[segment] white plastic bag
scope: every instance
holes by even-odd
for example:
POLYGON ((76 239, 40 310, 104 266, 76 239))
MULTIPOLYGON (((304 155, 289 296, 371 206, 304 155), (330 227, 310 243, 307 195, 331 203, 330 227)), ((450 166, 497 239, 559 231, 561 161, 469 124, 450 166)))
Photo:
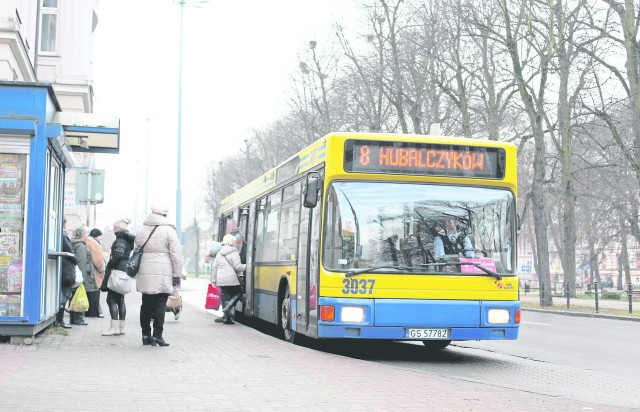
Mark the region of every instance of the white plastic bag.
POLYGON ((73 288, 76 288, 80 286, 83 282, 84 281, 82 272, 80 268, 76 265, 75 268, 75 282, 73 286, 73 288))

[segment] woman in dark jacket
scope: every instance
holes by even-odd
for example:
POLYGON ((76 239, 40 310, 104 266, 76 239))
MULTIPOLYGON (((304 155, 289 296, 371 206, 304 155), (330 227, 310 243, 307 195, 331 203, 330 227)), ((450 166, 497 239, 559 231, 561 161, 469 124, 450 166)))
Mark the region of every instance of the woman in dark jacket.
POLYGON ((70 253, 72 256, 62 256, 61 275, 61 280, 59 300, 60 305, 58 313, 56 315, 56 324, 64 328, 71 328, 70 324, 64 323, 64 308, 67 302, 72 296, 72 288, 75 282, 75 268, 78 261, 74 253, 72 244, 64 228, 66 227, 66 217, 64 220, 63 232, 62 236, 63 246, 62 251, 70 253))
POLYGON ((127 228, 130 221, 128 218, 123 218, 114 222, 114 231, 116 238, 112 245, 110 258, 107 264, 105 275, 101 288, 102 291, 107 291, 107 302, 111 318, 111 324, 110 329, 101 335, 105 336, 125 335, 125 326, 126 308, 124 295, 107 288, 109 278, 113 270, 127 271, 126 266, 134 245, 135 236, 128 232, 127 228))

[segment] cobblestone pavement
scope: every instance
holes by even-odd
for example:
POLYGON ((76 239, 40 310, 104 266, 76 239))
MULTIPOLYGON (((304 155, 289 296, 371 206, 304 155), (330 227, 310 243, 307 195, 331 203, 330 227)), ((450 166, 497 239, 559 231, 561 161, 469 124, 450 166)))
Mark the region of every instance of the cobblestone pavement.
MULTIPOLYGON (((290 409, 363 411, 380 410, 446 410, 465 411, 502 410, 519 411, 542 410, 572 411, 593 410, 629 410, 591 401, 569 399, 553 389, 554 384, 563 384, 550 370, 541 386, 542 394, 520 389, 517 381, 508 385, 478 376, 474 378, 451 377, 403 362, 387 363, 367 360, 303 346, 289 344, 241 324, 231 326, 214 323, 215 315, 185 301, 185 311, 179 322, 167 313, 164 337, 172 345, 166 348, 142 346, 138 320, 140 295, 134 292, 126 296, 128 317, 125 336, 103 337, 100 333, 108 328, 109 319, 89 319, 89 326, 73 326, 68 336, 42 333, 31 346, 0 345, 0 411, 94 411, 111 410, 134 411, 182 411, 277 410, 290 409)), ((522 367, 523 380, 528 372, 522 367)), ((495 364, 490 358, 486 365, 495 364)), ((185 285, 185 295, 190 293, 185 285)))

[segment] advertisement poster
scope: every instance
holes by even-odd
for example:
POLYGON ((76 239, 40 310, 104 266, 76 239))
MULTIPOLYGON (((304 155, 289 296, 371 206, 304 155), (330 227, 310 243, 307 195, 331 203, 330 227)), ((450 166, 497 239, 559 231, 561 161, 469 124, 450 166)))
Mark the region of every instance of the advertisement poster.
POLYGON ((21 314, 21 303, 22 299, 20 295, 8 295, 7 297, 6 295, 7 305, 7 316, 20 316, 21 314))
POLYGON ((20 185, 19 178, 15 177, 13 178, 0 178, 0 199, 6 202, 10 202, 15 201, 20 202, 20 185))
POLYGON ((11 258, 9 257, 0 257, 0 293, 5 293, 9 291, 9 279, 7 273, 8 268, 11 258))
POLYGON ((7 296, 3 295, 0 295, 0 316, 7 316, 8 306, 7 300, 7 296))
POLYGON ((18 233, 0 233, 0 256, 17 256, 20 250, 19 248, 20 234, 18 233))
POLYGON ((0 153, 0 316, 20 316, 22 304, 23 272, 23 260, 22 239, 24 227, 24 187, 26 183, 26 172, 27 156, 22 154, 6 154, 0 153))
POLYGON ((22 259, 18 258, 12 258, 7 266, 7 288, 8 292, 22 292, 22 278, 23 280, 22 271, 22 259))
POLYGON ((21 178, 17 163, 13 162, 14 163, 0 163, 0 179, 7 178, 21 178))

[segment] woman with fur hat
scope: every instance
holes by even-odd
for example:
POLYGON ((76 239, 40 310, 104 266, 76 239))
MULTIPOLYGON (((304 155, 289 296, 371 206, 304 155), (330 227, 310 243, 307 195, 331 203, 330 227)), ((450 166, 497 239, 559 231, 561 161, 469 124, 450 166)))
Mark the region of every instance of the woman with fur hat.
POLYGON ((146 243, 142 257, 136 283, 137 290, 142 293, 142 303, 140 311, 140 319, 143 345, 162 346, 169 346, 162 336, 167 298, 174 290, 173 278, 180 278, 182 267, 181 245, 177 233, 176 228, 167 217, 168 207, 152 206, 151 213, 145 220, 142 227, 138 230, 135 240, 135 247, 139 247, 146 243), (151 328, 151 322, 153 318, 153 334, 151 328))
POLYGON ((111 318, 111 324, 110 329, 101 335, 105 336, 125 335, 125 326, 126 308, 124 295, 108 288, 108 280, 113 270, 127 271, 126 265, 133 249, 135 236, 128 232, 127 228, 131 221, 127 218, 122 218, 115 221, 113 225, 116 238, 112 245, 110 258, 107 264, 104 278, 101 289, 107 292, 107 302, 111 318))

